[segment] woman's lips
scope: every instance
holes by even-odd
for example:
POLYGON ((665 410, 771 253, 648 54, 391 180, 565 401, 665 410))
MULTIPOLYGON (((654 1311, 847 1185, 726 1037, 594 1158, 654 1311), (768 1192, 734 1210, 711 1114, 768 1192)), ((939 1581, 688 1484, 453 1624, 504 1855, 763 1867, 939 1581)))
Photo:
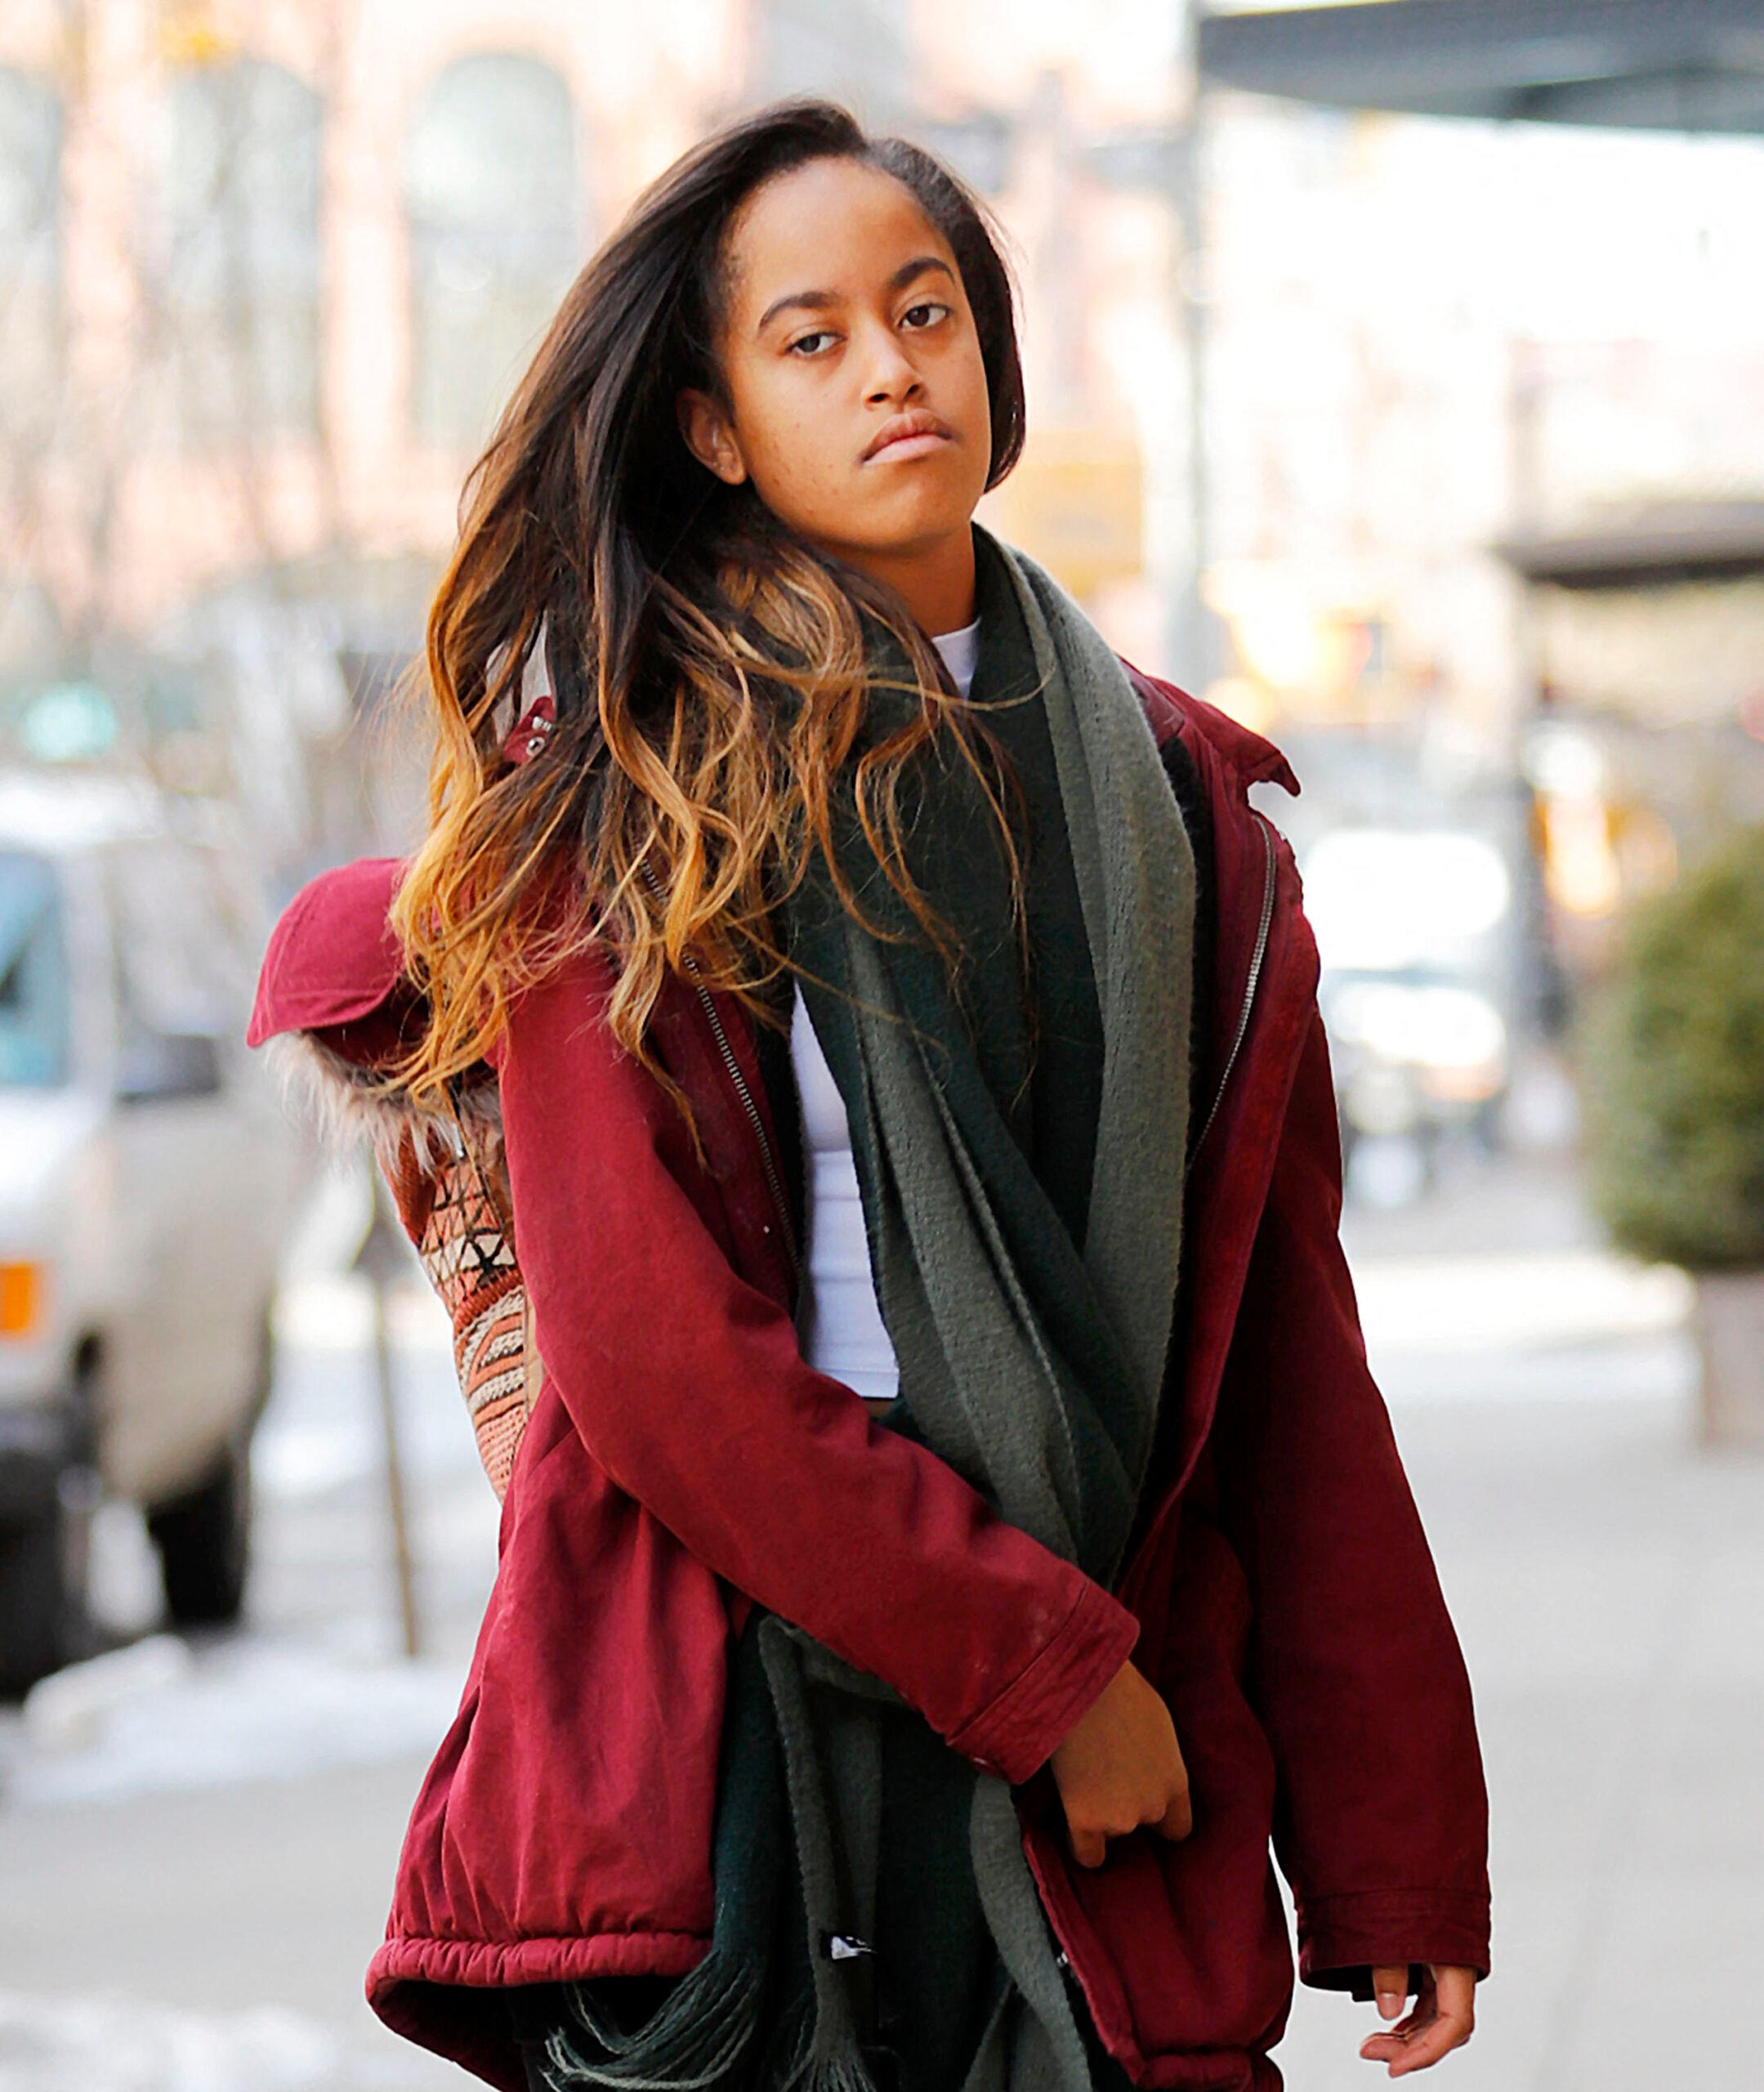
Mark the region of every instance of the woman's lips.
POLYGON ((881 458, 904 460, 925 454, 934 447, 953 440, 954 431, 942 418, 927 408, 915 408, 895 415, 882 424, 860 462, 869 463, 881 458))
POLYGON ((873 453, 865 462, 904 460, 923 455, 946 444, 952 439, 936 431, 923 431, 893 439, 873 453))

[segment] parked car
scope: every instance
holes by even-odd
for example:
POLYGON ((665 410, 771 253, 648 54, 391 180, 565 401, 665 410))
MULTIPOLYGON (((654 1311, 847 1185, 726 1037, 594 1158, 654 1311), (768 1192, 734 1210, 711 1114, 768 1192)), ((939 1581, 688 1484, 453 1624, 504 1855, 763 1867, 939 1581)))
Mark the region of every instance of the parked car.
POLYGON ((1470 1129, 1491 1147, 1497 1144, 1498 1115, 1511 1078, 1512 1056, 1508 1026, 1488 985, 1440 969, 1412 967, 1384 971, 1329 971, 1320 986, 1320 1004, 1329 1035, 1345 1151, 1364 1138, 1406 1138, 1427 1148, 1453 1133, 1470 1129))
POLYGON ((155 793, 119 778, 0 770, 0 1687, 16 1692, 86 1646, 90 1518, 105 1495, 141 1506, 160 1556, 167 1610, 176 1622, 222 1621, 238 1614, 244 1594, 251 1522, 250 1444, 270 1388, 274 1278, 300 1161, 276 1098, 240 1041, 260 921, 219 809, 185 805, 173 822, 155 793))
POLYGON ((1512 1076, 1511 989, 1515 951, 1512 877, 1496 838, 1485 832, 1430 823, 1404 827, 1347 823, 1319 832, 1302 855, 1307 906, 1323 960, 1319 1003, 1329 1035, 1345 1156, 1351 1168, 1360 1142, 1404 1143, 1413 1155, 1418 1182, 1444 1141, 1467 1131, 1493 1147, 1512 1076))

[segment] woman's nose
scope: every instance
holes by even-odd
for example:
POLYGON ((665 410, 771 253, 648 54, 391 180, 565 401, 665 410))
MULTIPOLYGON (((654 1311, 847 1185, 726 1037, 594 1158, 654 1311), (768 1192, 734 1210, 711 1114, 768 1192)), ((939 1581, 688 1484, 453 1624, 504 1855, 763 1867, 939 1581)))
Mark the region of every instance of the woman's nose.
POLYGON ((891 329, 883 333, 871 349, 867 375, 866 399, 872 402, 905 398, 918 387, 920 381, 916 368, 891 329))

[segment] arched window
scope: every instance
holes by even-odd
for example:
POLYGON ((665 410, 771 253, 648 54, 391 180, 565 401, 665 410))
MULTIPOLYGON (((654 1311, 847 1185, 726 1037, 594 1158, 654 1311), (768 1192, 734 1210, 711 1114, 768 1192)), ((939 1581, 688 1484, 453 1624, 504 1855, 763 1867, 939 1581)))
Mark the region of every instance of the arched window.
POLYGON ((163 160, 165 236, 160 285, 148 287, 147 328, 163 327, 159 342, 172 381, 173 410, 180 432, 196 440, 266 434, 318 434, 320 425, 320 168, 323 114, 319 95, 283 67, 243 60, 178 73, 170 86, 163 160))
POLYGON ((575 116, 565 82, 543 62, 520 55, 486 52, 454 61, 432 83, 415 114, 408 141, 405 184, 411 244, 413 422, 420 436, 444 445, 471 445, 482 439, 585 257, 585 230, 579 194, 575 116))
POLYGON ((60 102, 49 85, 22 71, 0 66, 0 367, 7 375, 0 393, 0 439, 10 443, 25 440, 55 409, 61 316, 60 170, 63 124, 60 102))

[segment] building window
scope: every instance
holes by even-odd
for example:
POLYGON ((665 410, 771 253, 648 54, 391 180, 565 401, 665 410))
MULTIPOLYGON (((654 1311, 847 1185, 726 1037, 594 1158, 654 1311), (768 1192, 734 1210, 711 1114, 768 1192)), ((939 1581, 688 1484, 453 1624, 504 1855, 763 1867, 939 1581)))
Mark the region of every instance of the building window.
POLYGON ((262 435, 317 436, 320 427, 320 176, 323 114, 319 95, 288 71, 271 64, 242 60, 176 74, 169 88, 163 164, 165 240, 159 295, 149 285, 148 329, 159 326, 176 428, 187 440, 232 440, 262 435))
POLYGON ((576 118, 565 83, 547 65, 525 56, 480 53, 453 63, 435 80, 418 109, 408 140, 406 197, 410 225, 413 422, 419 436, 438 444, 468 446, 483 440, 585 257, 585 227, 578 186, 576 118))
POLYGON ((9 449, 44 432, 57 402, 61 320, 60 173, 63 123, 60 104, 51 87, 24 72, 0 66, 0 364, 7 378, 0 392, 0 438, 9 449))

